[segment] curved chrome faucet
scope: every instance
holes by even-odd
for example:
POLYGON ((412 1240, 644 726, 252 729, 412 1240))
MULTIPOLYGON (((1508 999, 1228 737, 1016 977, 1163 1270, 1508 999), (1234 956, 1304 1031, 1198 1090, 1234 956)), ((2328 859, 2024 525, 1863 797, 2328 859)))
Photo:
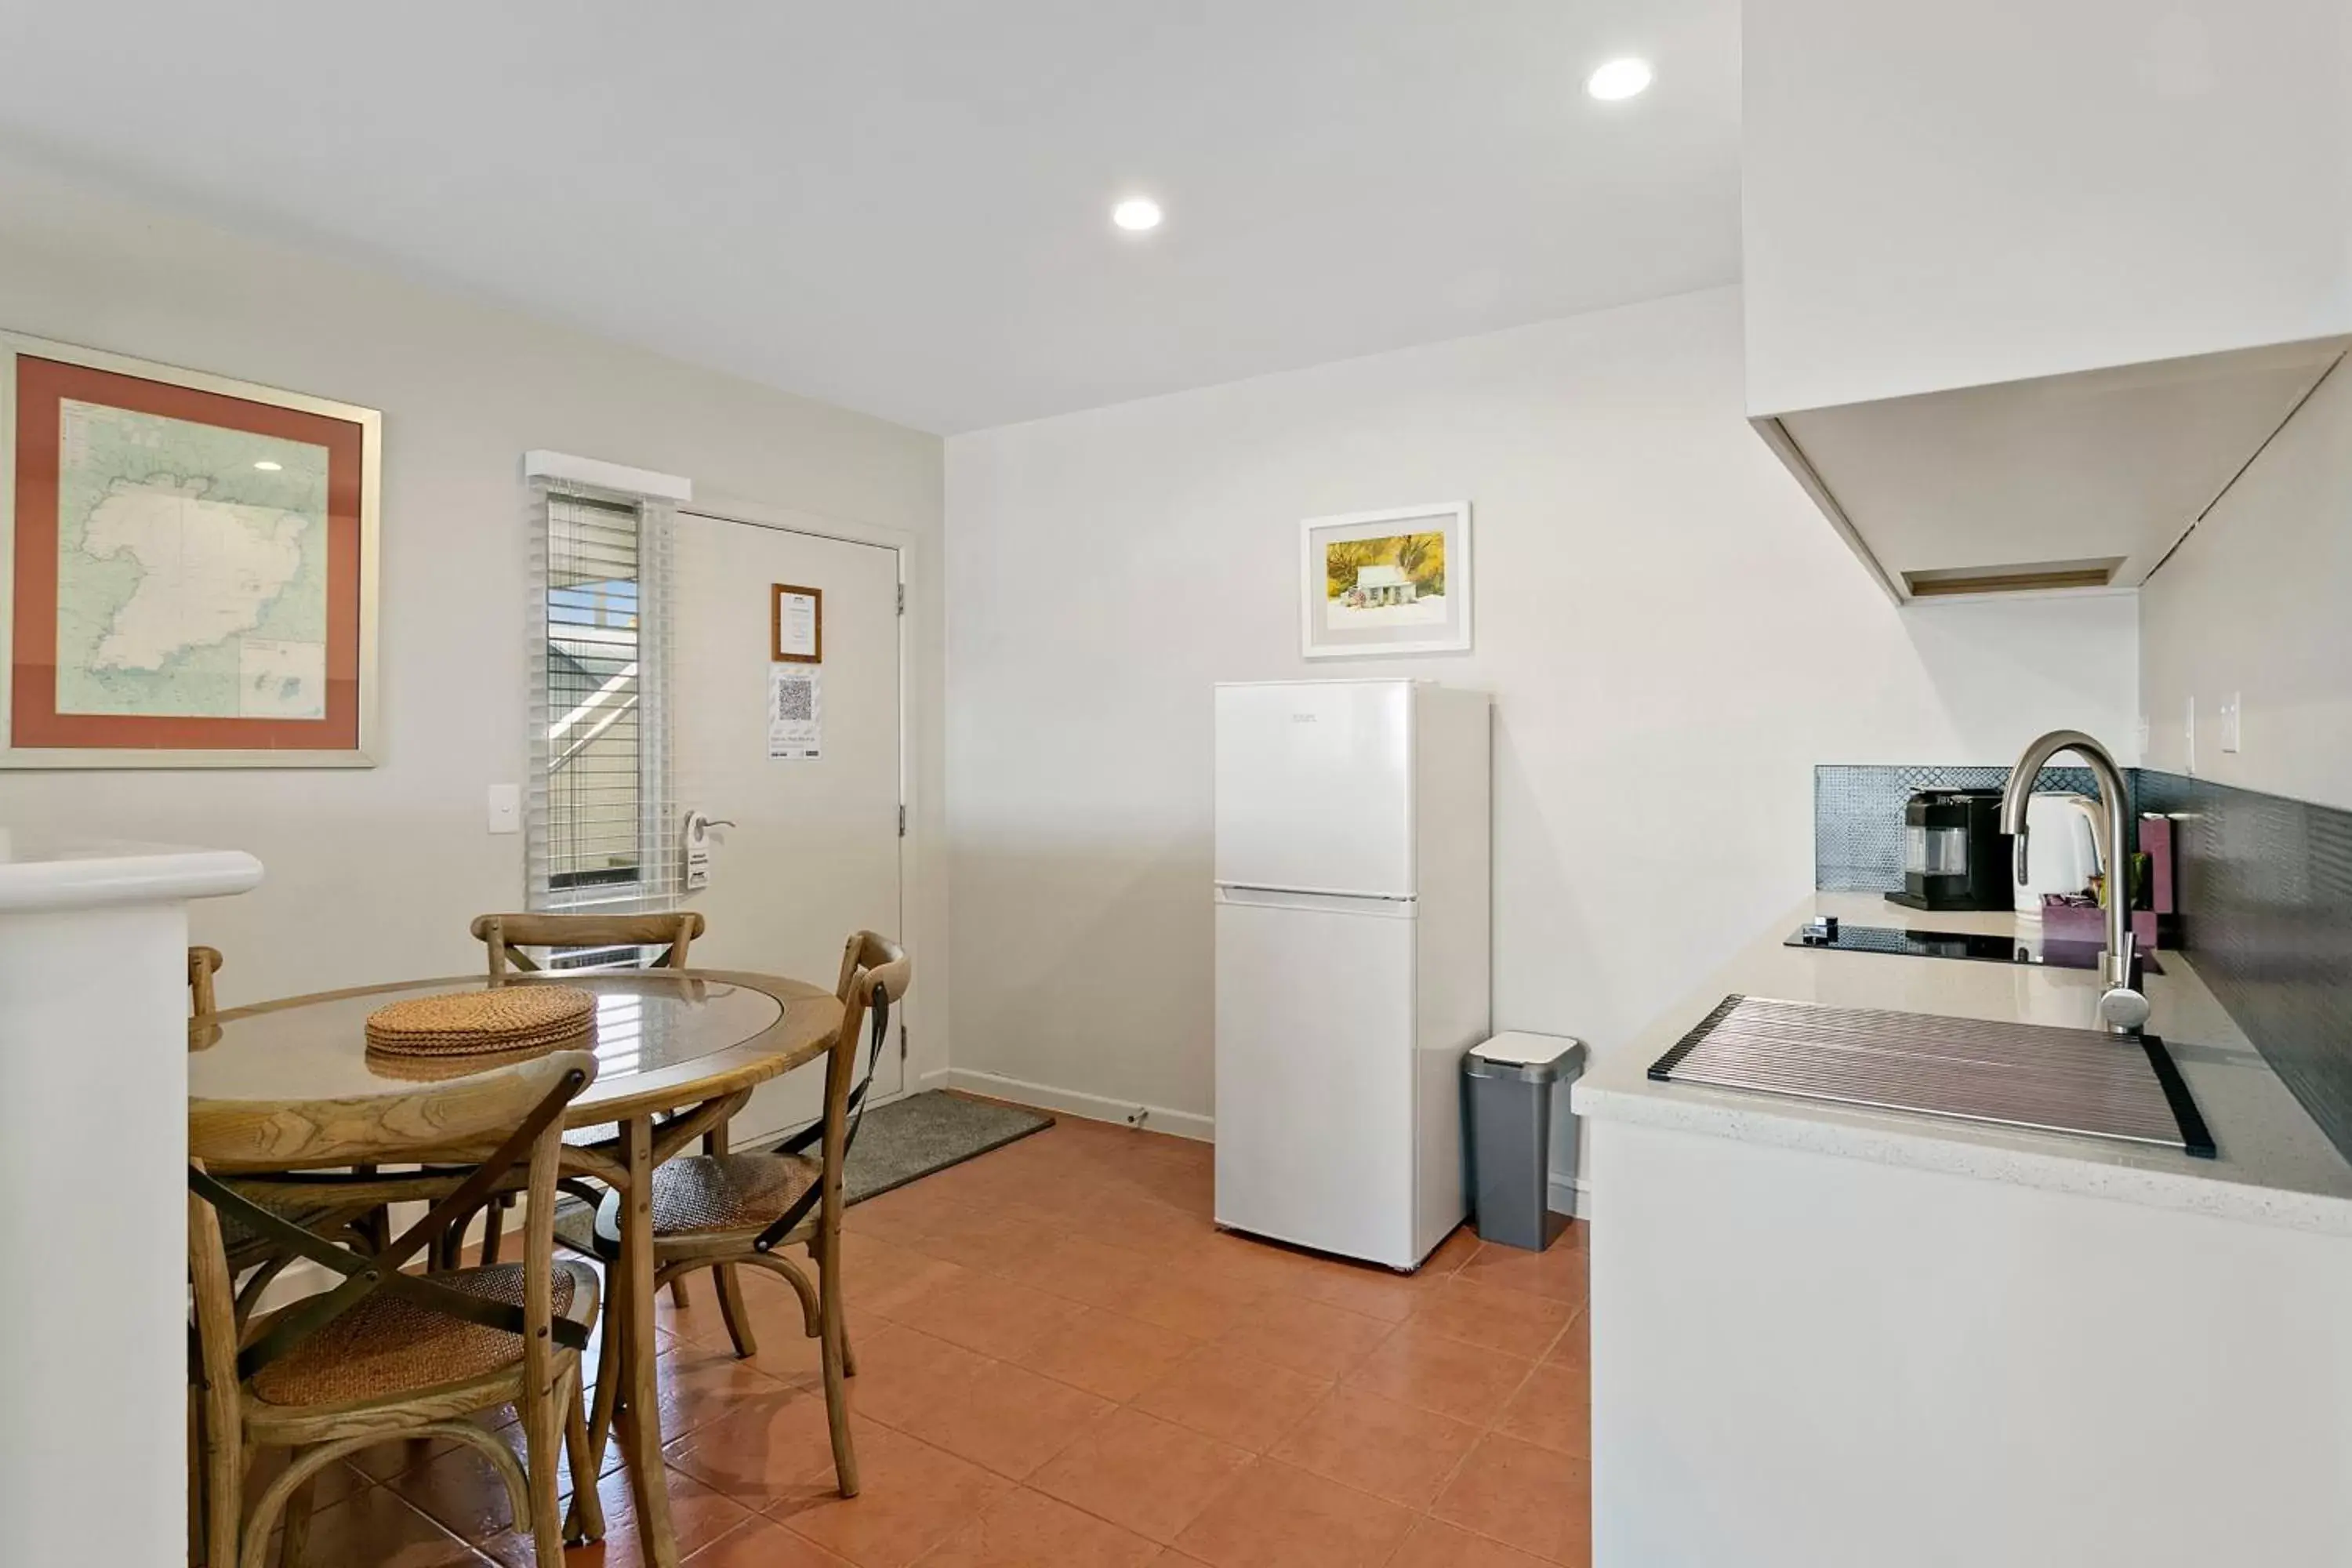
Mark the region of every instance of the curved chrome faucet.
POLYGON ((2054 753, 2072 749, 2085 760, 2095 775, 2107 816, 2104 856, 2106 877, 2106 990, 2099 1003, 2099 1016, 2114 1033, 2132 1033, 2146 1023, 2150 1005, 2136 985, 2130 910, 2129 792, 2110 753, 2093 737, 2077 731, 2055 731, 2039 737, 2025 748, 2008 781, 2001 805, 2000 829, 2015 837, 2015 879, 2023 882, 2029 874, 2027 808, 2039 773, 2054 753))

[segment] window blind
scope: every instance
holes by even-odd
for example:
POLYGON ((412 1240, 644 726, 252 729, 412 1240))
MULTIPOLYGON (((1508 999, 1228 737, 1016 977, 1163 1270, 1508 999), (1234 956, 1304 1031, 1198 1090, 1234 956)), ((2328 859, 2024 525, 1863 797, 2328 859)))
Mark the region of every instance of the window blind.
POLYGON ((533 910, 645 911, 675 908, 682 893, 667 703, 671 508, 660 501, 565 483, 534 484, 530 729, 531 773, 526 812, 529 904, 533 910))

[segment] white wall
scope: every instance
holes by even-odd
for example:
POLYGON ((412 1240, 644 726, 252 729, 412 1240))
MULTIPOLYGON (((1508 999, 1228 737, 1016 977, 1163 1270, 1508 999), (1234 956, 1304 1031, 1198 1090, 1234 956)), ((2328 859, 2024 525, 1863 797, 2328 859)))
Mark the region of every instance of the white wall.
POLYGON ((2141 599, 2143 703, 2151 722, 2147 765, 2344 808, 2352 808, 2352 368, 2340 363, 2143 589, 2141 599), (2234 696, 2242 701, 2241 751, 2221 752, 2221 707, 2234 696), (2189 698, 2197 704, 2193 768, 2185 721, 2189 698))
MULTIPOLYGON (((526 448, 552 448, 692 477, 699 495, 728 494, 782 509, 903 531, 916 539, 912 687, 929 731, 918 734, 917 825, 939 838, 940 658, 937 557, 943 498, 939 439, 82 188, 27 162, 0 162, 0 326, 379 408, 385 415, 382 538, 382 765, 369 771, 0 773, 0 823, 248 849, 268 869, 259 891, 196 910, 195 938, 224 948, 223 1003, 478 965, 467 919, 522 898, 522 838, 485 833, 485 786, 523 777, 527 544, 520 458, 526 448)), ((927 962, 943 960, 944 882, 933 875, 909 889, 910 945, 927 962)), ((944 1052, 943 994, 917 1034, 944 1052)))
POLYGON ((1968 6, 1892 5, 1883 0, 1747 0, 1743 9, 1743 281, 1748 293, 1749 409, 1778 412, 2343 332, 2352 321, 2352 16, 2340 0, 1980 0, 1968 6))
POLYGON ((1817 762, 2004 762, 2040 730, 2067 724, 2127 742, 2136 706, 2135 606, 2125 597, 1893 608, 1744 422, 1740 298, 1724 289, 949 439, 949 752, 957 1068, 1201 1116, 1212 1110, 1210 689, 1213 681, 1404 672, 1496 692, 1495 1022, 1582 1036, 1605 1053, 1811 888, 1811 770, 1817 762), (1477 646, 1470 656, 1307 665, 1297 654, 1297 523, 1302 517, 1465 497, 1475 503, 1477 646))

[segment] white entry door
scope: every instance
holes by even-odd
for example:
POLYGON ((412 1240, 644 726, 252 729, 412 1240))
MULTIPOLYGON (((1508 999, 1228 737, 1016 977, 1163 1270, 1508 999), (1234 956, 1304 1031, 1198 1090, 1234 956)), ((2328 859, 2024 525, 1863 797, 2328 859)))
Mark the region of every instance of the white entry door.
MULTIPOLYGON (((712 829, 709 885, 685 900, 706 916, 708 932, 692 948, 695 965, 765 972, 834 986, 845 937, 860 928, 903 937, 900 871, 901 728, 899 562, 896 549, 682 511, 677 518, 671 711, 679 805, 732 824, 712 829), (777 668, 817 672, 818 756, 771 758, 771 669, 777 668), (821 590, 821 663, 772 663, 774 585, 821 590)), ((814 1120, 822 1109, 823 1068, 812 1064, 761 1089, 733 1128, 740 1146, 814 1120)), ((901 1046, 895 1020, 871 1092, 879 1097, 900 1089, 901 1046)))

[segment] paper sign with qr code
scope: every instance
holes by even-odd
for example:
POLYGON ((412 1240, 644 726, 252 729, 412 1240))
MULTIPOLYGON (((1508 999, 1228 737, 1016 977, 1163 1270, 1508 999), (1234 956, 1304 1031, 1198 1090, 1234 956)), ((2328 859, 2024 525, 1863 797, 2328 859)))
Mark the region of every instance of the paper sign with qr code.
POLYGON ((820 670, 814 667, 775 665, 771 667, 768 725, 768 755, 771 760, 818 760, 822 754, 822 715, 820 670))

